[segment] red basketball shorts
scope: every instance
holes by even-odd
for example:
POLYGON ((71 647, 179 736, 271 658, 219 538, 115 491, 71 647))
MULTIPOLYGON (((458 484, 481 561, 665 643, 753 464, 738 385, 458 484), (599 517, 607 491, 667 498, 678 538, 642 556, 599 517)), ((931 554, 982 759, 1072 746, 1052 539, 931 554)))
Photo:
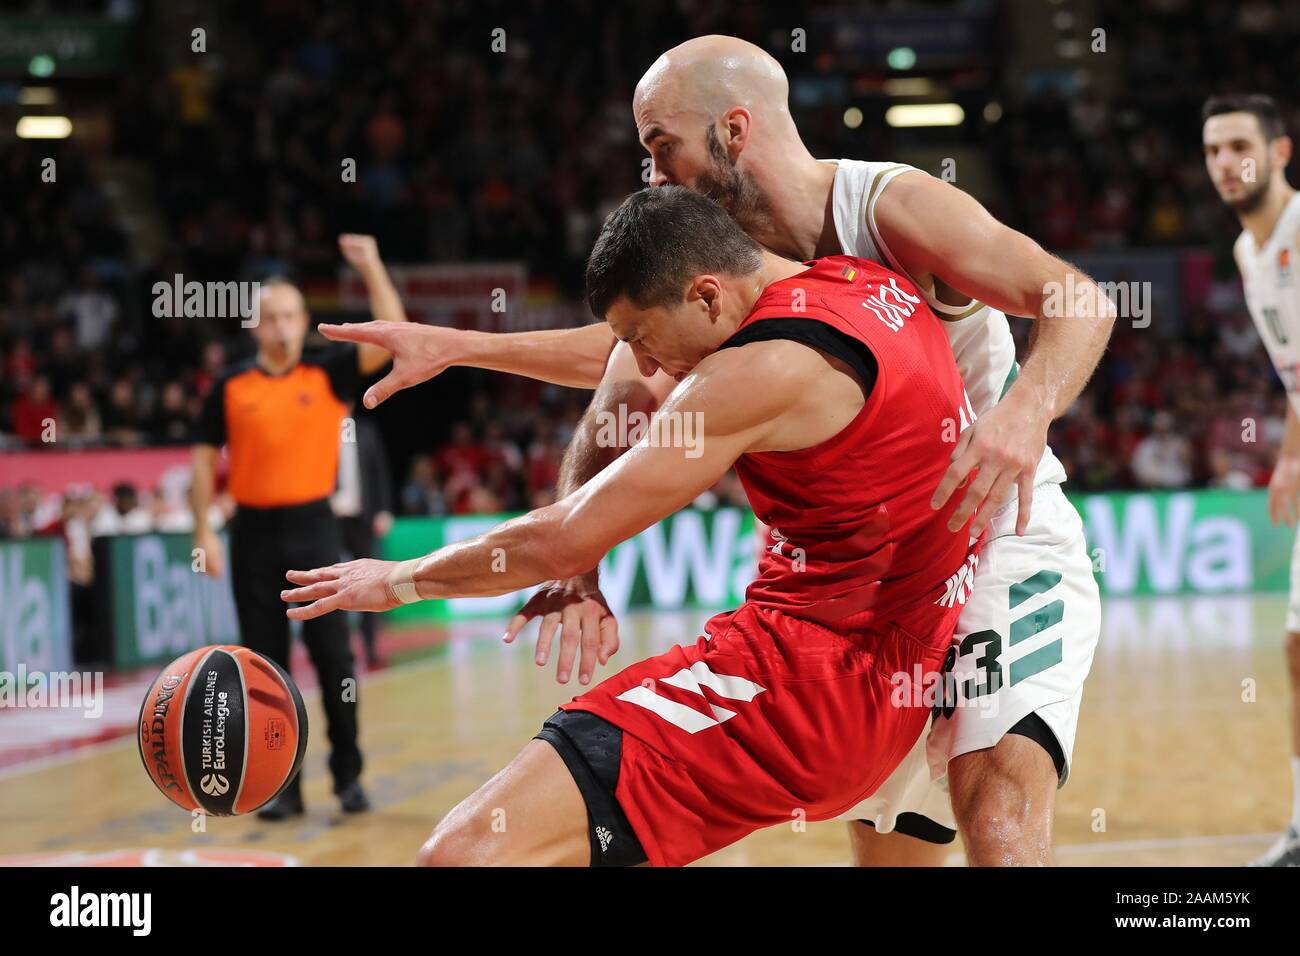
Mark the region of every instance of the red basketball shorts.
POLYGON ((954 614, 925 634, 883 623, 865 631, 843 634, 770 608, 747 604, 709 620, 705 638, 632 665, 561 708, 593 713, 623 731, 614 796, 653 865, 680 865, 698 859, 766 826, 830 819, 870 795, 904 758, 925 727, 931 711, 893 693, 899 675, 938 673, 950 643, 954 614))

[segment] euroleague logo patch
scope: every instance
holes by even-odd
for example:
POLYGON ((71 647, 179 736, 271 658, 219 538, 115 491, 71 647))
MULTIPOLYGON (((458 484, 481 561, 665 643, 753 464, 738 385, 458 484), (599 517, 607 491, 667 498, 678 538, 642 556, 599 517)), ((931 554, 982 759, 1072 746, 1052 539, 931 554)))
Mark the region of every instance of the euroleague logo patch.
POLYGON ((229 783, 226 777, 222 774, 210 773, 203 776, 200 782, 200 788, 206 795, 213 796, 220 796, 226 794, 229 789, 229 783))
POLYGON ((265 743, 268 750, 280 750, 284 747, 286 728, 286 723, 283 719, 272 718, 267 721, 264 736, 265 743))

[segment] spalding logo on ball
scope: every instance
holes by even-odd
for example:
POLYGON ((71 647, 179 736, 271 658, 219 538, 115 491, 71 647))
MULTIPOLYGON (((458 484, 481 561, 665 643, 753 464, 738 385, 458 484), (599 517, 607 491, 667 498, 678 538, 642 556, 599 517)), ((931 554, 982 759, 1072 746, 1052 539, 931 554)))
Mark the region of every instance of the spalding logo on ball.
POLYGON ((274 799, 298 773, 307 744, 307 720, 301 695, 289 676, 274 662, 244 647, 214 645, 191 651, 165 668, 149 689, 141 708, 138 738, 141 760, 154 783, 172 802, 189 811, 200 810, 215 817, 250 813, 274 799))

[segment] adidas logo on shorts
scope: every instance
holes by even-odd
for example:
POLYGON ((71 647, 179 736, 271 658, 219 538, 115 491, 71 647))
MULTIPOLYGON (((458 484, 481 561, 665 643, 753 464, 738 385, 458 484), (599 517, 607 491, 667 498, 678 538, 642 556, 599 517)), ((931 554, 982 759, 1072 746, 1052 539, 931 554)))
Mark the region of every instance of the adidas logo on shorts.
POLYGON ((613 833, 602 826, 596 826, 596 833, 600 846, 602 852, 606 852, 614 837, 613 833))

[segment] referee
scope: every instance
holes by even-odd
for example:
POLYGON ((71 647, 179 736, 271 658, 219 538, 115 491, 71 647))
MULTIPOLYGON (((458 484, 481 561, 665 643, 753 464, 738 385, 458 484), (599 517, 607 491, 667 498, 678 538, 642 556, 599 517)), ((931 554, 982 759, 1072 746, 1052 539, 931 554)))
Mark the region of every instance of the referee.
MULTIPOLYGON (((224 572, 222 546, 208 523, 217 460, 223 445, 229 448, 229 491, 238 506, 230 525, 232 588, 244 645, 289 669, 289 625, 280 596, 289 569, 330 565, 340 560, 341 534, 329 501, 338 474, 340 434, 344 418, 363 381, 388 361, 390 353, 373 345, 339 345, 303 351, 310 320, 300 291, 286 280, 274 279, 261 283, 260 318, 252 330, 258 348, 253 358, 225 369, 215 381, 199 418, 193 455, 192 505, 195 523, 194 542, 204 556, 206 572, 219 578, 224 572)), ((331 747, 329 765, 343 812, 354 813, 370 809, 361 781, 362 756, 358 745, 356 683, 346 615, 328 615, 303 624, 303 637, 319 679, 331 747)), ((281 820, 304 813, 299 779, 295 778, 278 799, 258 813, 264 819, 281 820)), ((342 236, 339 241, 348 260, 380 262, 371 237, 342 236)), ((376 287, 397 297, 384 271, 381 283, 367 280, 374 298, 376 287)))

